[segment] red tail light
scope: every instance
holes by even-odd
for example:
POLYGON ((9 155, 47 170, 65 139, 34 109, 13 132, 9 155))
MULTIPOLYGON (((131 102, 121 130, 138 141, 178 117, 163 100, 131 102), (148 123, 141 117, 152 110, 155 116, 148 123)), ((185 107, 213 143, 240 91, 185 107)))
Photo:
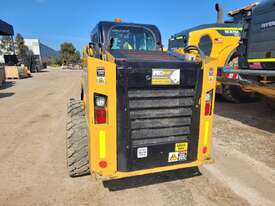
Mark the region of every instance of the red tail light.
POLYGON ((210 116, 212 113, 212 103, 213 95, 213 91, 211 91, 206 94, 205 105, 205 116, 210 116))
POLYGON ((205 116, 209 116, 211 113, 211 103, 207 102, 206 101, 205 110, 205 116))
POLYGON ((107 118, 106 117, 106 113, 107 113, 105 108, 95 108, 95 122, 98 124, 102 124, 106 123, 107 118))

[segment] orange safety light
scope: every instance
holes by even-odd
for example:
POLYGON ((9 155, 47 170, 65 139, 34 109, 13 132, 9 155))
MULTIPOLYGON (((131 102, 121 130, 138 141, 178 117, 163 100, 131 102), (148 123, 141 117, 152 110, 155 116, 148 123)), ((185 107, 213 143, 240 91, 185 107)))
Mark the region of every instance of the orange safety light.
POLYGON ((117 23, 121 23, 122 21, 123 20, 119 18, 115 18, 115 22, 117 23))

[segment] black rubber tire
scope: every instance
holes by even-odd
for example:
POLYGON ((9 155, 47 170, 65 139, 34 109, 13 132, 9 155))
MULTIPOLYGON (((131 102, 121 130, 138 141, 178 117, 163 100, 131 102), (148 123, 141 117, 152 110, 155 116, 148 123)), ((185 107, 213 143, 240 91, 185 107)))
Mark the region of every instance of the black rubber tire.
POLYGON ((247 92, 242 91, 240 87, 239 86, 231 85, 223 85, 222 97, 226 100, 233 103, 247 103, 254 102, 260 99, 259 98, 255 93, 247 92))
MULTIPOLYGON (((224 85, 223 83, 222 88, 222 93, 221 95, 226 101, 234 103, 245 103, 254 102, 258 100, 259 100, 258 94, 257 96, 256 93, 248 92, 244 92, 239 86, 233 85, 224 85)), ((236 52, 231 55, 226 64, 227 65, 232 67, 237 64, 238 64, 238 56, 236 52)))
POLYGON ((70 99, 68 104, 67 129, 67 137, 66 144, 67 142, 66 152, 68 172, 71 177, 76 177, 86 175, 90 172, 89 168, 88 145, 88 129, 85 117, 85 114, 83 110, 83 104, 81 100, 70 99))
POLYGON ((265 100, 265 102, 270 109, 274 111, 275 111, 275 99, 269 98, 266 97, 265 100))

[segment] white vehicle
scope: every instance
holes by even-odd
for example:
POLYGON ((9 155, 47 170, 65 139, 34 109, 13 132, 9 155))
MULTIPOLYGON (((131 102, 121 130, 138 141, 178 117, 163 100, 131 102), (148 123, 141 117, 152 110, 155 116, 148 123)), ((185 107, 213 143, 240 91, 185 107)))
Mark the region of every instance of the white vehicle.
POLYGON ((48 60, 51 58, 58 58, 59 54, 59 52, 43 44, 38 40, 40 39, 24 39, 25 44, 29 49, 32 53, 32 61, 30 68, 31 68, 31 72, 35 72, 39 71, 44 68, 46 68, 48 60))

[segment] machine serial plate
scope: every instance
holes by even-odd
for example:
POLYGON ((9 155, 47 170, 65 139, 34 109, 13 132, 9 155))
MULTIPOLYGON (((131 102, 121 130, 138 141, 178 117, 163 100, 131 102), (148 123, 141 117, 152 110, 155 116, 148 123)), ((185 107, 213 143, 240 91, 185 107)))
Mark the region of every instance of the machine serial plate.
POLYGON ((180 83, 180 69, 152 69, 152 85, 179 85, 180 83))

